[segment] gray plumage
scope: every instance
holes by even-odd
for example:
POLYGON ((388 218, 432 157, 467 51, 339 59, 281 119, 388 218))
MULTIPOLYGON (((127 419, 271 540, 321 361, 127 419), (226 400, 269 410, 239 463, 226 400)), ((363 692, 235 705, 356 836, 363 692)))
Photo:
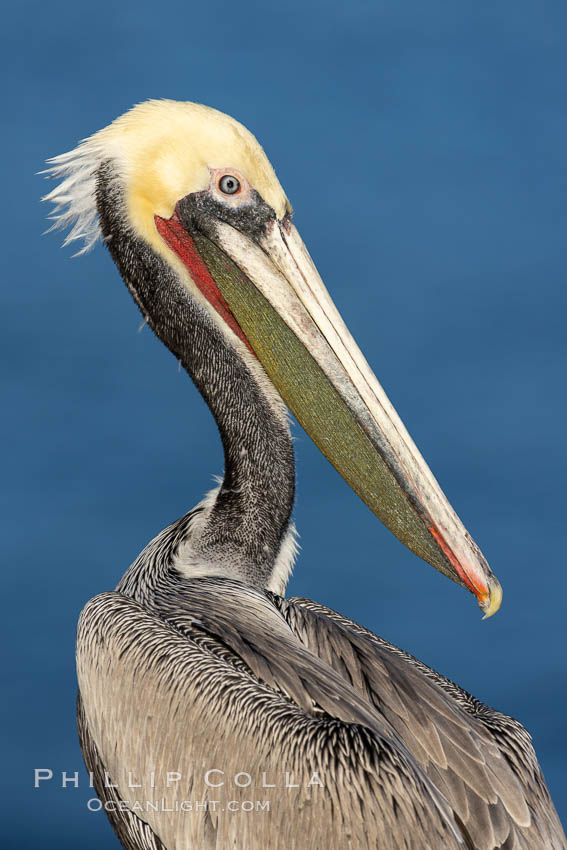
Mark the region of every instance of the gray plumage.
POLYGON ((516 721, 481 704, 456 685, 348 619, 310 600, 281 598, 230 579, 184 579, 169 568, 179 524, 174 524, 139 558, 114 592, 102 594, 89 602, 80 618, 76 658, 82 703, 78 712, 82 746, 89 769, 101 776, 102 764, 119 789, 105 789, 99 778, 96 789, 102 798, 112 793, 130 802, 165 799, 170 810, 182 800, 270 800, 270 810, 229 815, 220 811, 109 813, 120 838, 127 850, 211 848, 390 848, 448 848, 558 850, 567 846, 526 731, 516 721), (228 784, 239 771, 253 776, 253 791, 231 786, 229 797, 204 783, 205 771, 222 765, 228 784), (183 780, 166 789, 163 771, 178 770, 183 780), (282 787, 285 772, 299 788, 290 791, 282 787), (150 772, 162 769, 154 788, 148 788, 150 772), (258 788, 263 773, 276 789, 258 788), (305 786, 315 774, 325 785, 305 786))
MULTIPOLYGON (((170 764, 183 776, 179 787, 168 792, 163 781, 153 793, 130 789, 129 799, 165 798, 172 809, 176 800, 218 800, 225 808, 231 800, 270 799, 270 812, 216 813, 143 813, 145 818, 167 848, 224 847, 421 847, 419 836, 431 835, 438 846, 459 847, 451 830, 449 809, 418 769, 380 717, 299 643, 273 607, 247 589, 233 595, 234 609, 230 604, 218 619, 224 630, 229 618, 234 625, 220 641, 192 623, 196 612, 219 601, 219 588, 198 586, 194 589, 200 599, 195 612, 174 614, 164 622, 122 596, 99 595, 82 615, 91 640, 102 632, 112 661, 84 671, 81 648, 78 657, 79 681, 85 706, 86 724, 106 768, 118 786, 125 764, 143 784, 155 764, 170 764), (254 791, 231 786, 226 796, 203 782, 204 772, 221 764, 228 784, 235 775, 245 773, 254 778, 254 791), (101 692, 100 711, 93 710, 93 687, 101 692), (391 841, 398 832, 417 837, 398 844, 391 841), (242 668, 242 654, 263 678, 242 668), (326 787, 305 787, 316 773, 326 787), (279 788, 260 790, 261 775, 279 788), (282 788, 285 772, 299 789, 282 788), (290 841, 289 828, 293 821, 296 841, 290 841), (232 642, 240 646, 240 656, 231 647, 232 642), (397 801, 395 810, 390 803, 393 792, 397 801)), ((89 657, 95 647, 87 637, 83 643, 89 657)), ((79 630, 79 647, 83 646, 82 625, 79 630)))

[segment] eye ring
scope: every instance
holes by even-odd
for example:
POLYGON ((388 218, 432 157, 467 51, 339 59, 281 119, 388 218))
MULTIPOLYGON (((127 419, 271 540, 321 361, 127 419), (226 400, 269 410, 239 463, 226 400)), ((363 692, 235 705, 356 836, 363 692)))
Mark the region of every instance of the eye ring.
POLYGON ((221 192, 228 195, 232 195, 237 193, 240 191, 241 187, 240 181, 233 175, 229 174, 225 174, 219 179, 218 186, 221 192))

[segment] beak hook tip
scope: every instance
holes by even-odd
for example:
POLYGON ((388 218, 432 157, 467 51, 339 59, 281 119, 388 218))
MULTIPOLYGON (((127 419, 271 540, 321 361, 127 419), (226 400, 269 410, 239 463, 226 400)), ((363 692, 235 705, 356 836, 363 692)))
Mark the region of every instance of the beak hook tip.
POLYGON ((479 605, 484 613, 482 620, 486 619, 494 615, 499 609, 501 605, 503 593, 502 588, 498 580, 493 576, 491 576, 488 583, 488 591, 487 598, 483 600, 479 600, 479 605))

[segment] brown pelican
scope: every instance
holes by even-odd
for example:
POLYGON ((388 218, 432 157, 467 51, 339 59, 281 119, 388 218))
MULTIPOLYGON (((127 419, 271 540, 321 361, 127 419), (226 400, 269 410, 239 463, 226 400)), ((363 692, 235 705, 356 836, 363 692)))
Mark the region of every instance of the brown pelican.
POLYGON ((88 601, 78 625, 79 732, 85 760, 118 837, 128 850, 343 848, 465 848, 547 850, 567 845, 528 736, 520 723, 480 703, 457 685, 342 615, 310 600, 284 598, 295 551, 294 529, 290 519, 294 496, 294 461, 286 405, 359 497, 416 554, 474 594, 487 617, 499 608, 502 592, 483 556, 455 514, 339 316, 293 224, 292 209, 261 146, 240 123, 212 109, 189 103, 154 101, 139 105, 72 151, 50 160, 49 175, 63 181, 45 198, 55 204, 55 226, 72 227, 65 241, 81 240, 86 251, 101 235, 146 321, 192 377, 216 419, 224 449, 225 469, 221 484, 198 505, 148 544, 114 590, 88 601))

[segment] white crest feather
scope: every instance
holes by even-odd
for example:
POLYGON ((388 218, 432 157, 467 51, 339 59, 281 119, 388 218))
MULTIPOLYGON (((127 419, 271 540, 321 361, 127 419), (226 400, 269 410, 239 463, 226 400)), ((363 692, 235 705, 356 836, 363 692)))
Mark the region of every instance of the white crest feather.
POLYGON ((47 232, 58 229, 71 228, 63 241, 64 246, 81 239, 83 246, 74 256, 81 255, 91 250, 101 235, 96 202, 96 172, 104 157, 100 142, 95 137, 82 141, 75 149, 52 158, 47 161, 49 168, 41 172, 49 178, 62 181, 57 186, 41 199, 55 205, 49 218, 54 222, 47 232))

